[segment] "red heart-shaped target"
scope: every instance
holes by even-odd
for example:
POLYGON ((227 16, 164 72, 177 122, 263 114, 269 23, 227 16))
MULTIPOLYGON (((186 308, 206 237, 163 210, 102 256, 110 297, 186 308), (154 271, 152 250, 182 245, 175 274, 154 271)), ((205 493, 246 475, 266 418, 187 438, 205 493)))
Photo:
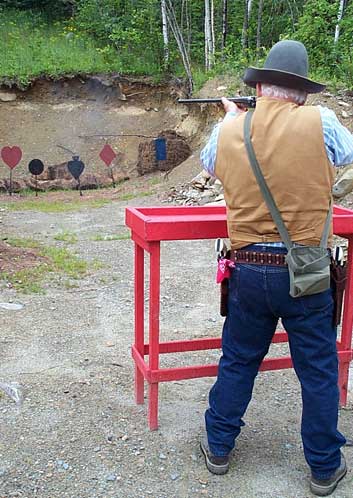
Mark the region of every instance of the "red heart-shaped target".
POLYGON ((20 148, 16 146, 10 147, 11 146, 6 146, 1 149, 1 157, 5 164, 11 169, 15 168, 20 162, 22 157, 22 152, 20 148))

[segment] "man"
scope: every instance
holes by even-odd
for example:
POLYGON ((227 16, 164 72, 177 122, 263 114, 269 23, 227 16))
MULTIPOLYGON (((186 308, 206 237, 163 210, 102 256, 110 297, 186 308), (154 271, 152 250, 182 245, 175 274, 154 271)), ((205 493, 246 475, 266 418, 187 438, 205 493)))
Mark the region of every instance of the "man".
MULTIPOLYGON (((338 362, 336 348, 336 328, 332 326, 333 305, 331 290, 303 297, 293 298, 289 295, 289 276, 284 257, 286 250, 264 200, 250 165, 245 147, 243 130, 245 114, 227 99, 223 99, 226 116, 223 122, 215 128, 208 143, 201 153, 203 167, 222 181, 226 200, 228 230, 233 256, 237 261, 229 282, 228 315, 224 324, 222 339, 222 351, 217 380, 210 392, 208 409, 205 415, 207 436, 200 442, 208 470, 216 474, 225 474, 229 467, 229 456, 243 423, 242 419, 251 398, 254 381, 263 358, 267 353, 280 317, 288 334, 290 349, 294 367, 301 384, 303 407, 301 432, 305 457, 311 469, 311 491, 318 496, 326 496, 332 493, 347 471, 345 460, 340 448, 345 444, 345 439, 337 429, 339 396, 338 385, 338 362), (264 262, 255 255, 256 263, 244 262, 246 255, 244 249, 253 253, 269 253, 264 262)), ((308 79, 308 57, 304 44, 288 40, 277 43, 270 51, 262 69, 251 67, 245 72, 244 83, 256 89, 258 98, 251 125, 251 138, 260 167, 294 244, 319 245, 330 204, 335 167, 353 162, 353 138, 350 132, 340 124, 333 112, 323 107, 303 106, 309 93, 319 93, 325 86, 308 79)))

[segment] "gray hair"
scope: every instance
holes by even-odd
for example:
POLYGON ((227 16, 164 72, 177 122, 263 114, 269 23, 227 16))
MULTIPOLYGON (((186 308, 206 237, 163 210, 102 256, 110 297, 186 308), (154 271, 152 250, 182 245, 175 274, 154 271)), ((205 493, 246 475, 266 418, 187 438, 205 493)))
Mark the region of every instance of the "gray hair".
POLYGON ((263 83, 261 86, 263 96, 276 98, 279 99, 289 100, 299 105, 304 104, 307 98, 307 92, 300 90, 294 89, 273 85, 263 83))

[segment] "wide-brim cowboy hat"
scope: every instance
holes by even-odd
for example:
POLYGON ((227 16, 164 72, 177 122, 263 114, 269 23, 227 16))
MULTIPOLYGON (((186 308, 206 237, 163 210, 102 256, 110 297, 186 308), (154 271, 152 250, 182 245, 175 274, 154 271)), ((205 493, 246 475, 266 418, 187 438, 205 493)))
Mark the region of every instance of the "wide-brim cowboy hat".
POLYGON ((265 61, 263 68, 249 67, 246 71, 243 80, 248 86, 255 88, 257 83, 264 83, 301 90, 310 93, 319 93, 325 89, 325 85, 313 81, 308 78, 308 56, 306 48, 301 42, 290 40, 285 40, 277 43, 272 47, 265 61))

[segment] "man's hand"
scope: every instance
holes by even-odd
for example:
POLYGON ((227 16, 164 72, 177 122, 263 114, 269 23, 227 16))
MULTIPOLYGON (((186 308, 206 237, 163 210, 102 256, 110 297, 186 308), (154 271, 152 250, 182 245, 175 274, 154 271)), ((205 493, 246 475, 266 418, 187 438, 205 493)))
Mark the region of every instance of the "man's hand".
POLYGON ((226 113, 232 112, 233 113, 238 114, 245 111, 245 109, 239 105, 238 105, 224 97, 222 97, 222 102, 226 113))

